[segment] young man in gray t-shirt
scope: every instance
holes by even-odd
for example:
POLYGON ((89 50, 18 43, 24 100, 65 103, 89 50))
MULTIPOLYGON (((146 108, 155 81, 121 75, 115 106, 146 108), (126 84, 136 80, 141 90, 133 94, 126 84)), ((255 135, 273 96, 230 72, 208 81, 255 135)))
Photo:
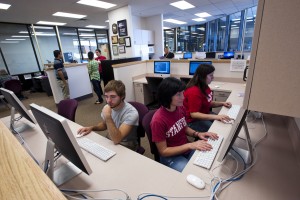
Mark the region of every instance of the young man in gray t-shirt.
POLYGON ((107 104, 103 108, 101 115, 102 120, 98 125, 87 127, 80 128, 78 131, 78 135, 84 135, 88 134, 92 131, 99 131, 108 130, 108 137, 116 144, 120 144, 129 148, 133 150, 136 150, 138 146, 137 133, 137 129, 139 118, 137 110, 130 104, 124 101, 125 97, 125 85, 121 81, 113 80, 106 85, 104 89, 105 97, 107 104))

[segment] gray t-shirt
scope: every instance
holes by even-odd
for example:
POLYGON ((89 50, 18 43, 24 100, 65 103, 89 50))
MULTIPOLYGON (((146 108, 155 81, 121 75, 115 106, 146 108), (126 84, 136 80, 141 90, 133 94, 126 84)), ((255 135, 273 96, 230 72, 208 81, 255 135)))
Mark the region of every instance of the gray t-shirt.
MULTIPOLYGON (((126 102, 123 103, 125 103, 123 108, 119 110, 115 111, 116 110, 112 110, 112 118, 117 128, 118 128, 124 123, 128 125, 132 125, 134 126, 130 133, 121 141, 124 142, 130 142, 137 143, 137 127, 139 122, 139 118, 137 110, 130 104, 126 102)), ((105 118, 102 112, 101 111, 101 115, 102 119, 106 119, 105 118)))

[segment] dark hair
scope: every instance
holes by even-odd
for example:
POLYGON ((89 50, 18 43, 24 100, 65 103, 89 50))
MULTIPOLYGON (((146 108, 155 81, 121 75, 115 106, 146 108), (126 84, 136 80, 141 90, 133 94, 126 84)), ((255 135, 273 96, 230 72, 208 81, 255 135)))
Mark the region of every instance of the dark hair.
POLYGON ((57 58, 61 52, 60 50, 54 50, 53 53, 55 58, 57 58))
POLYGON ((215 71, 215 67, 213 65, 209 64, 203 64, 199 65, 192 78, 188 83, 187 86, 187 88, 194 86, 200 87, 199 88, 202 92, 204 94, 207 96, 207 93, 206 95, 205 91, 208 87, 207 83, 206 82, 207 75, 215 71))
POLYGON ((104 93, 105 92, 115 91, 116 92, 118 96, 120 96, 122 100, 124 100, 126 95, 125 94, 125 86, 123 82, 119 80, 112 80, 110 81, 106 84, 106 85, 104 89, 104 93))
POLYGON ((93 60, 94 56, 94 53, 90 51, 89 53, 88 51, 88 56, 89 60, 93 60))
POLYGON ((173 77, 168 77, 163 80, 158 87, 157 97, 159 102, 163 107, 170 108, 170 105, 172 101, 172 97, 178 92, 182 92, 185 88, 185 84, 178 79, 173 77))
POLYGON ((100 49, 96 49, 95 52, 98 51, 101 55, 101 50, 100 49))

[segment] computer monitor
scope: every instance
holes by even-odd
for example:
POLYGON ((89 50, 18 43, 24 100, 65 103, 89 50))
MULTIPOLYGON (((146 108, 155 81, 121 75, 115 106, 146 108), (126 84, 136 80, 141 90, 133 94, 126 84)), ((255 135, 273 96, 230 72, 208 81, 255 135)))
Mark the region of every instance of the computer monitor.
POLYGON ((206 52, 206 58, 208 58, 215 59, 216 57, 216 52, 206 52))
POLYGON ((10 127, 11 131, 15 134, 23 132, 25 130, 31 126, 28 124, 22 124, 18 123, 18 125, 22 125, 17 127, 16 127, 14 122, 19 120, 20 118, 21 117, 15 118, 15 112, 17 111, 20 115, 22 117, 26 118, 29 122, 34 124, 36 123, 35 118, 31 115, 23 104, 16 95, 12 91, 2 88, 0 88, 0 90, 3 95, 7 101, 11 106, 11 114, 10 127))
POLYGON ((191 59, 192 57, 192 52, 187 52, 183 54, 183 59, 191 59))
POLYGON ((35 104, 30 104, 30 108, 40 127, 43 132, 48 139, 46 154, 44 170, 53 181, 56 185, 60 185, 70 179, 74 176, 81 172, 80 170, 84 171, 87 174, 91 174, 92 171, 81 150, 68 124, 67 120, 63 117, 54 112, 43 107, 39 106, 35 104), (69 163, 54 171, 53 170, 54 148, 62 155, 69 160, 72 164, 69 163))
POLYGON ((72 52, 65 52, 64 55, 64 61, 67 62, 72 63, 73 61, 73 56, 72 52))
POLYGON ((223 143, 219 151, 220 151, 219 155, 217 159, 220 163, 225 158, 229 151, 233 146, 234 143, 240 132, 242 127, 245 126, 246 140, 249 152, 248 161, 244 161, 250 165, 253 159, 252 147, 250 138, 246 123, 245 121, 247 116, 248 111, 246 109, 242 108, 240 108, 240 110, 234 123, 232 126, 231 130, 226 139, 223 143))
POLYGON ((170 76, 170 61, 154 61, 154 76, 162 77, 166 77, 170 76))
POLYGON ((234 52, 230 51, 231 52, 224 52, 223 57, 223 59, 229 59, 234 58, 234 52))
POLYGON ((211 66, 212 62, 213 61, 190 61, 189 66, 189 75, 194 75, 195 72, 200 65, 205 64, 210 64, 211 66))

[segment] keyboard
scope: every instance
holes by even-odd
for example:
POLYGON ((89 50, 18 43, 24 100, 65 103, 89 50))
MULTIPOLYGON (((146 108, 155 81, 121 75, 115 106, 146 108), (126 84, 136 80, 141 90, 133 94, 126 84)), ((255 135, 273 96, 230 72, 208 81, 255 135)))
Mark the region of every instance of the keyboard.
POLYGON ((208 151, 200 151, 195 159, 193 164, 194 164, 207 169, 210 169, 215 157, 216 157, 218 151, 223 140, 223 136, 220 136, 220 134, 218 140, 213 140, 209 138, 208 141, 208 143, 212 145, 212 150, 208 151))
POLYGON ((231 109, 230 107, 228 111, 227 110, 227 115, 232 119, 236 120, 238 114, 241 107, 242 106, 236 105, 232 105, 231 109))
POLYGON ((104 147, 97 143, 87 138, 83 137, 78 139, 77 140, 77 141, 80 147, 98 158, 104 161, 106 161, 112 157, 117 153, 113 151, 104 147))

